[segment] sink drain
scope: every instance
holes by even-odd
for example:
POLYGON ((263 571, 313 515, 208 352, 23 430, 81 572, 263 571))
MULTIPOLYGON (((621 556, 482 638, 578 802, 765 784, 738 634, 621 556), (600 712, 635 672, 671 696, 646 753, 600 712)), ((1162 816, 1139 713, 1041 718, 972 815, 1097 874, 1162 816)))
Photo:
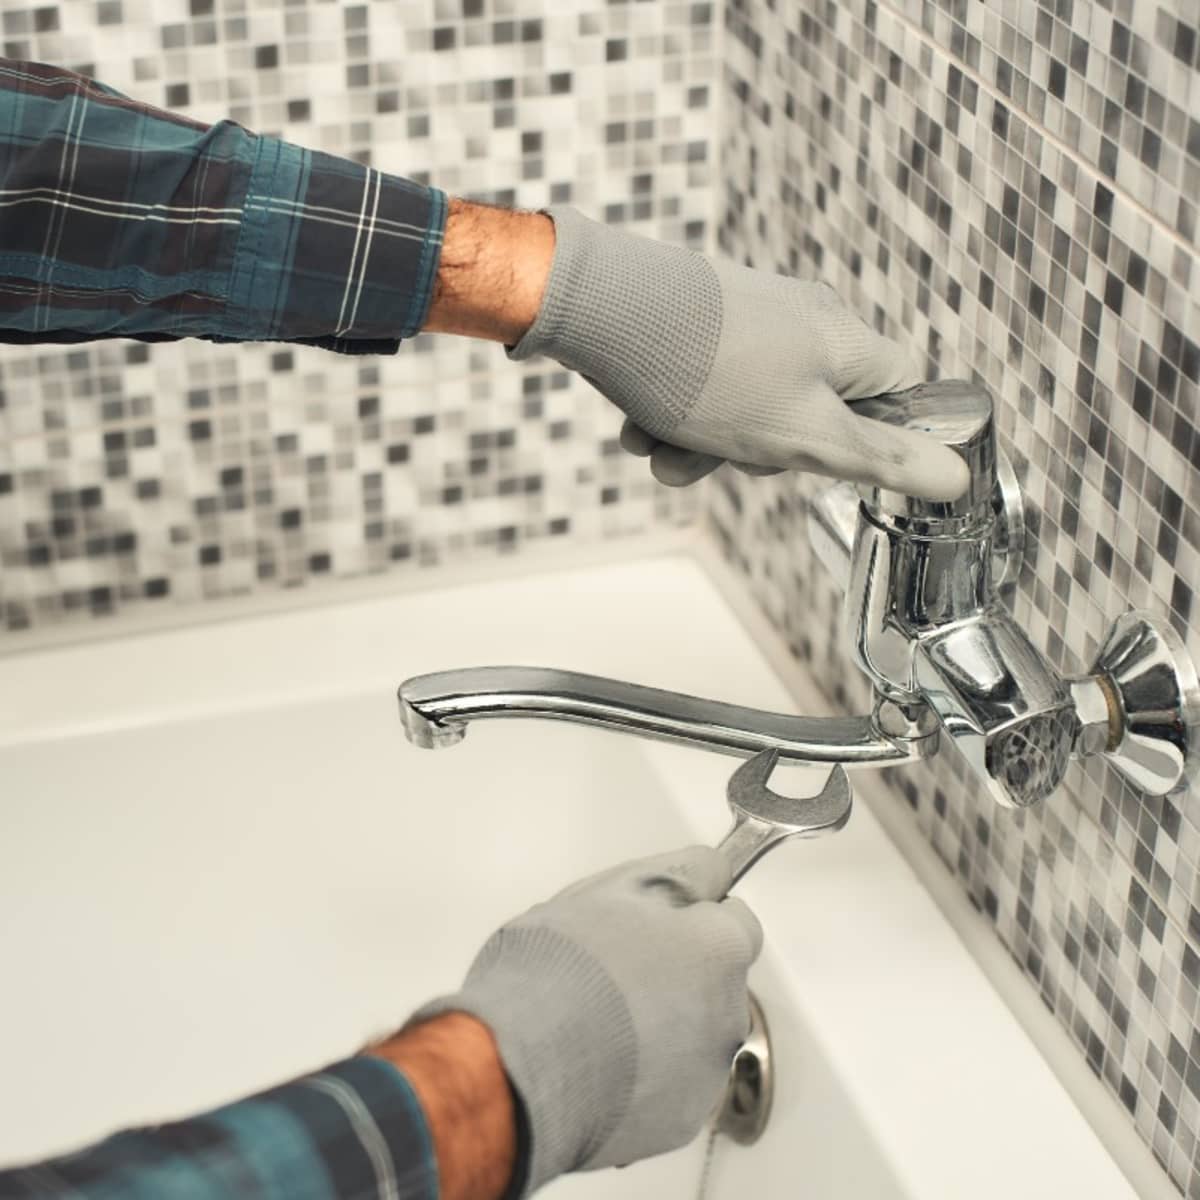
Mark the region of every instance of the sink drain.
POLYGON ((715 1133, 727 1136, 740 1145, 752 1145, 760 1138, 768 1122, 772 1105, 774 1081, 769 1031, 762 1009, 756 997, 750 993, 751 1030, 733 1060, 724 1099, 715 1119, 714 1127, 715 1133))
POLYGON ((713 1159, 719 1137, 723 1135, 743 1146, 753 1145, 762 1135, 769 1119, 772 1104, 774 1081, 769 1030, 761 1007, 755 995, 750 992, 751 1031, 734 1057, 723 1101, 711 1124, 697 1194, 697 1200, 707 1200, 712 1174, 713 1159))

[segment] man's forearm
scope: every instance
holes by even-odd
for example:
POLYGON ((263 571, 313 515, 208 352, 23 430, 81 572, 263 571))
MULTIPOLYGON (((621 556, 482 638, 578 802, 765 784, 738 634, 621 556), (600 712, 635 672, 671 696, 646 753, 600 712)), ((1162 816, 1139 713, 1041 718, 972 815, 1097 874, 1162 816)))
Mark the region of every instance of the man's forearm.
POLYGON ((115 337, 169 340, 195 336, 221 341, 273 340, 311 344, 346 353, 395 353, 401 340, 418 333, 429 303, 447 208, 444 192, 350 160, 251 132, 228 120, 211 125, 136 100, 61 66, 0 58, 0 184, 8 198, 0 214, 0 342, 72 342, 115 337))
POLYGON ((450 202, 438 272, 424 331, 457 334, 515 345, 536 319, 549 273, 555 245, 554 223, 546 214, 505 210, 455 199, 450 202))
POLYGON ((369 1053, 393 1063, 406 1076, 424 1112, 434 1146, 439 1178, 439 1200, 498 1200, 508 1186, 516 1164, 516 1118, 513 1099, 496 1044, 489 1029, 472 1016, 453 1011, 405 1031, 372 1048, 369 1053))
POLYGON ((512 1179, 518 1154, 516 1107, 489 1028, 466 1014, 451 1011, 400 1034, 362 1054, 306 1077, 187 1120, 124 1132, 66 1156, 0 1172, 0 1196, 23 1200, 96 1200, 120 1195, 128 1200, 156 1200, 165 1195, 223 1196, 236 1178, 238 1196, 253 1200, 290 1200, 300 1179, 312 1197, 400 1196, 416 1200, 499 1200, 512 1179))

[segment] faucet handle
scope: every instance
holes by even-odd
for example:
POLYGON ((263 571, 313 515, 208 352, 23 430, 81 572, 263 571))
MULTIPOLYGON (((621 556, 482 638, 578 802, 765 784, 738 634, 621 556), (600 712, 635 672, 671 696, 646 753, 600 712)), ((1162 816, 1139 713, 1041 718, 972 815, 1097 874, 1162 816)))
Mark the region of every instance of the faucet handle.
POLYGON ((930 435, 965 459, 970 472, 970 483, 964 495, 950 502, 936 502, 907 496, 879 488, 870 489, 863 497, 869 511, 878 519, 899 524, 945 522, 958 526, 991 520, 992 497, 997 477, 997 453, 993 419, 993 400, 983 386, 959 379, 919 384, 915 388, 849 403, 856 413, 888 425, 930 435))
MULTIPOLYGON (((840 590, 845 592, 850 582, 852 555, 862 499, 857 485, 842 481, 822 487, 809 499, 808 516, 809 538, 814 550, 840 590)), ((1002 449, 997 452, 997 478, 991 499, 994 522, 991 538, 991 561, 993 585, 999 591, 1009 588, 1019 579, 1025 552, 1025 528, 1024 507, 1019 481, 1009 458, 1002 449)))
POLYGON ((1131 611, 1113 624, 1088 677, 1071 683, 1082 721, 1092 715, 1098 736, 1093 744, 1082 736, 1076 746, 1076 754, 1103 753, 1138 790, 1150 795, 1164 795, 1186 789, 1197 777, 1200 766, 1200 679, 1184 643, 1169 622, 1148 612, 1131 611), (1080 702, 1089 686, 1097 690, 1105 703, 1093 705, 1090 714, 1080 702))

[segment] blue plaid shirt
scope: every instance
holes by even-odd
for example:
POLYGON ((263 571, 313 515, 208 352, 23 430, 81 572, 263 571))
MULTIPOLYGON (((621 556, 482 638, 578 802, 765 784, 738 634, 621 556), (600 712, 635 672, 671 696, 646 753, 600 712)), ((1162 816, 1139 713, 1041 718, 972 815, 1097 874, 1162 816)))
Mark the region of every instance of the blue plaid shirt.
MULTIPOLYGON (((344 353, 390 353, 422 327, 429 306, 445 223, 445 194, 343 159, 253 134, 227 120, 211 127, 144 105, 72 72, 38 63, 0 59, 0 342, 71 342, 118 336, 150 341, 197 337, 219 342, 271 340, 305 343, 344 353)), ((384 1060, 361 1057, 192 1120, 118 1135, 84 1151, 0 1174, 0 1198, 70 1196, 90 1200, 216 1200, 232 1196, 260 1200, 329 1200, 333 1197, 433 1200, 437 1193, 436 1165, 424 1117, 403 1074, 384 1060)))
POLYGON ((444 192, 337 157, 255 134, 228 120, 209 126, 134 101, 112 89, 59 67, 0 58, 0 342, 72 342, 117 336, 152 341, 195 337, 220 342, 264 340, 306 343, 345 353, 392 353, 423 326, 430 303, 448 207, 444 192))
POLYGON ((436 1163, 425 1119, 411 1088, 400 1070, 382 1059, 364 1056, 341 1062, 311 1076, 186 1121, 118 1134, 84 1151, 18 1169, 0 1171, 0 1197, 4 1200, 175 1200, 375 1200, 436 1200, 438 1189, 436 1163))

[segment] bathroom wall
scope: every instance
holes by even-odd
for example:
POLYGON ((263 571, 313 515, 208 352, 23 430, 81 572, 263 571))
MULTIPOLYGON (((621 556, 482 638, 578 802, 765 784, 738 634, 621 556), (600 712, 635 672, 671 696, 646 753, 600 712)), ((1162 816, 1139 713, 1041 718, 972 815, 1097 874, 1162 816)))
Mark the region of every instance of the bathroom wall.
MULTIPOLYGON (((732 0, 723 7, 727 38, 721 138, 721 246, 750 264, 831 282, 869 321, 926 352, 930 375, 980 378, 998 400, 1000 439, 1021 477, 1033 539, 1013 603, 1018 619, 1059 668, 1076 671, 1089 664, 1110 622, 1132 606, 1166 614, 1200 656, 1200 613, 1193 610, 1200 546, 1200 273, 1196 243, 1200 171, 1199 7, 1195 0, 816 1, 732 0)), ((947 754, 929 768, 892 773, 896 804, 907 809, 1094 1071, 1118 1100, 1180 1192, 1199 1197, 1200 1061, 1200 806, 1195 795, 1142 800, 1105 767, 1073 767, 1066 787, 1040 808, 1022 813, 997 810, 947 754)), ((862 709, 867 689, 849 666, 836 593, 806 541, 805 499, 819 483, 790 477, 753 481, 722 471, 711 494, 709 523, 763 607, 837 705, 862 709)))
MULTIPOLYGON (((62 348, 0 347, 0 643, 15 649, 25 631, 66 624, 87 627, 117 611, 156 611, 215 598, 509 553, 547 538, 577 545, 692 521, 699 497, 654 485, 644 464, 617 452, 618 413, 585 384, 548 362, 510 365, 499 347, 449 338, 417 338, 393 357, 348 359, 305 346, 108 343, 62 348)), ((32 5, 0 0, 3 55, 61 63, 144 100, 213 121, 229 116, 246 126, 439 185, 452 193, 532 207, 560 200, 644 233, 702 247, 710 241, 715 180, 711 149, 717 70, 714 6, 694 3, 605 4, 583 0, 397 0, 371 4, 320 0, 108 0, 32 5)))

